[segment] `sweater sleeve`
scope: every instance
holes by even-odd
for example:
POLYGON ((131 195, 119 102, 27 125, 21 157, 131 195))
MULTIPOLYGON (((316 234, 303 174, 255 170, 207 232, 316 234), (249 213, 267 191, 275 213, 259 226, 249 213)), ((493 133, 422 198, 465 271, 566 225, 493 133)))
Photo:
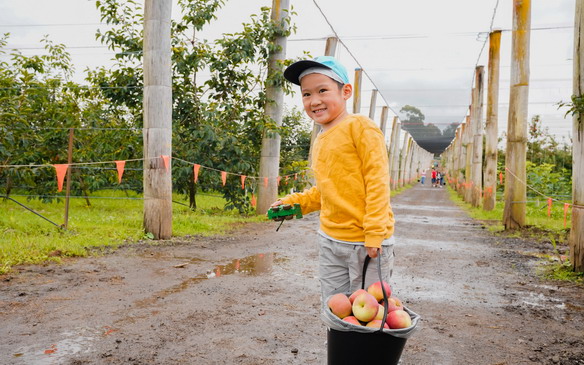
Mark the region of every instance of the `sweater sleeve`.
POLYGON ((390 204, 389 173, 388 158, 383 135, 378 129, 365 127, 361 134, 357 136, 356 145, 358 155, 362 162, 362 171, 365 187, 365 214, 363 220, 363 225, 366 247, 380 247, 383 240, 389 235, 393 234, 394 219, 390 204))
POLYGON ((303 214, 307 214, 311 212, 316 211, 321 209, 321 196, 320 192, 316 186, 311 187, 313 188, 308 189, 301 193, 296 193, 288 195, 281 199, 283 203, 288 204, 300 204, 303 214))

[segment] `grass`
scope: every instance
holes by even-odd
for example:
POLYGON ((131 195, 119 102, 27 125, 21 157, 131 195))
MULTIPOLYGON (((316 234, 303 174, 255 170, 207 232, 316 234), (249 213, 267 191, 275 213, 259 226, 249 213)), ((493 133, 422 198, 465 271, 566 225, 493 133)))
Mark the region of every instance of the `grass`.
MULTIPOLYGON (((565 228, 564 226, 564 219, 563 204, 555 202, 552 206, 551 216, 547 217, 547 202, 543 200, 539 202, 535 201, 526 204, 526 227, 533 228, 537 231, 544 231, 552 234, 561 243, 565 242, 571 226, 571 216, 568 212, 565 228)), ((496 232, 505 230, 502 223, 504 204, 499 198, 494 210, 490 211, 485 211, 480 207, 474 207, 470 204, 465 202, 456 191, 449 187, 448 190, 451 199, 459 206, 466 210, 473 219, 483 221, 490 230, 496 232)), ((528 229, 523 231, 530 231, 528 229)))
POLYGON ((563 204, 553 203, 550 218, 547 214, 547 201, 527 203, 526 212, 526 222, 527 226, 523 229, 506 232, 502 223, 504 203, 498 200, 494 211, 485 211, 480 207, 474 207, 470 204, 465 202, 456 191, 449 187, 448 191, 452 200, 469 214, 472 218, 482 222, 492 233, 503 234, 507 237, 512 237, 532 239, 540 241, 549 241, 553 248, 549 254, 539 256, 540 261, 538 272, 541 276, 549 279, 584 284, 584 273, 577 273, 573 271, 571 265, 565 255, 560 254, 558 245, 567 245, 569 232, 571 225, 571 218, 569 213, 566 220, 566 227, 564 227, 564 217, 563 204))
MULTIPOLYGON (((0 275, 9 272, 13 266, 24 264, 36 264, 54 261, 60 262, 63 257, 87 256, 94 248, 110 247, 114 248, 125 243, 137 242, 142 239, 148 239, 143 230, 143 202, 138 195, 132 194, 129 199, 118 199, 126 196, 122 192, 106 191, 99 194, 100 198, 90 198, 91 203, 88 207, 84 199, 70 199, 68 231, 60 229, 9 200, 0 198, 0 275)), ((266 220, 261 216, 245 217, 236 212, 223 211, 224 200, 220 197, 204 196, 198 195, 197 200, 198 210, 194 212, 187 207, 179 204, 173 204, 173 236, 196 235, 211 235, 224 233, 236 223, 266 220)), ((28 201, 23 197, 12 197, 56 223, 62 225, 64 213, 64 201, 49 203, 43 203, 37 200, 28 201)), ((175 195, 172 200, 186 203, 183 197, 175 195)))

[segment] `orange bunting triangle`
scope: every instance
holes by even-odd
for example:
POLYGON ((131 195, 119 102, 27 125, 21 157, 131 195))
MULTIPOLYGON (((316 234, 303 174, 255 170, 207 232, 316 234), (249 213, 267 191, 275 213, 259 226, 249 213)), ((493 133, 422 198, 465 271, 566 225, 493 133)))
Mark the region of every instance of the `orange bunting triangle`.
POLYGON ((268 178, 266 177, 264 177, 264 187, 266 187, 267 189, 268 185, 268 178))
POLYGON ((240 176, 241 180, 241 184, 243 191, 245 188, 245 184, 246 176, 244 175, 242 175, 240 176))
POLYGON ((548 206, 547 213, 548 217, 551 217, 551 211, 553 202, 552 198, 548 198, 547 202, 548 206))
POLYGON ((161 157, 163 160, 164 165, 166 170, 168 171, 169 167, 170 160, 170 156, 162 155, 161 157))
POLYGON ((121 183, 122 179, 122 176, 124 172, 124 169, 126 161, 115 161, 118 174, 118 183, 121 183))
POLYGON ((502 185, 503 183, 503 174, 501 171, 499 175, 500 184, 502 185))
POLYGON ((53 165, 56 170, 57 179, 58 185, 58 192, 61 192, 62 190, 64 179, 69 165, 67 164, 55 164, 53 165))
POLYGON ((227 172, 223 171, 221 171, 221 177, 223 186, 227 185, 226 184, 227 172))
POLYGON ((256 198, 254 194, 252 194, 251 199, 251 203, 252 207, 254 207, 255 208, 257 203, 256 200, 256 198))
POLYGON ((201 165, 198 164, 194 164, 193 171, 194 169, 194 182, 197 183, 198 179, 199 172, 201 165))

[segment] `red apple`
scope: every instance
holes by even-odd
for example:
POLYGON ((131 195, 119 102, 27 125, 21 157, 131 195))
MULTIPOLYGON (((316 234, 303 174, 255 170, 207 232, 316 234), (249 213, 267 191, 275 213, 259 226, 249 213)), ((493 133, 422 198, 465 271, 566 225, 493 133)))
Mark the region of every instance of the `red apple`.
POLYGON ((328 306, 333 313, 341 319, 351 315, 352 308, 349 299, 345 294, 341 293, 337 293, 330 298, 328 302, 328 306))
POLYGON ((379 281, 372 284, 368 287, 367 292, 374 296, 377 301, 383 300, 384 298, 382 288, 381 286, 383 282, 383 284, 387 297, 391 297, 391 289, 389 284, 384 281, 382 282, 379 281))
POLYGON ((388 315, 386 323, 388 324, 391 329, 398 329, 410 327, 412 323, 410 315, 403 310, 399 309, 391 312, 388 315))
MULTIPOLYGON (((368 323, 367 323, 366 327, 369 327, 379 329, 381 326, 382 320, 376 319, 375 319, 368 323)), ((388 329, 390 328, 386 322, 383 327, 388 329)))
POLYGON ((361 326, 361 324, 356 317, 352 316, 348 316, 342 319, 342 320, 349 323, 359 326, 361 326))
POLYGON ((352 307, 353 315, 359 320, 363 322, 368 322, 374 319, 378 311, 379 305, 377 301, 371 294, 367 293, 360 293, 354 300, 352 307))
POLYGON ((392 311, 400 309, 403 310, 403 305, 399 299, 395 297, 392 297, 388 298, 388 312, 392 312, 392 311))
POLYGON ((354 293, 350 295, 349 299, 351 303, 352 305, 354 301, 354 300, 359 294, 367 292, 366 290, 362 289, 358 289, 358 290, 354 292, 354 293))

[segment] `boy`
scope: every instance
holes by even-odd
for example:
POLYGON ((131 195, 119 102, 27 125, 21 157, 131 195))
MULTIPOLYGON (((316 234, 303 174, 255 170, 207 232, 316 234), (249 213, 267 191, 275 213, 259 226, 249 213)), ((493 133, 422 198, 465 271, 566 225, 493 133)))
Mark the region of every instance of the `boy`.
POLYGON ((352 95, 352 88, 345 69, 334 57, 325 56, 310 60, 298 61, 287 68, 283 74, 287 80, 301 87, 301 92, 305 113, 323 128, 314 145, 312 165, 317 184, 304 192, 289 195, 271 205, 300 203, 304 215, 320 209, 319 250, 319 274, 323 302, 329 296, 336 293, 351 293, 361 287, 363 262, 368 254, 372 259, 367 269, 365 288, 379 280, 376 258, 381 259, 383 279, 389 281, 393 264, 393 243, 394 219, 390 204, 388 157, 383 134, 371 120, 363 116, 349 114, 346 108, 346 102, 352 95))

